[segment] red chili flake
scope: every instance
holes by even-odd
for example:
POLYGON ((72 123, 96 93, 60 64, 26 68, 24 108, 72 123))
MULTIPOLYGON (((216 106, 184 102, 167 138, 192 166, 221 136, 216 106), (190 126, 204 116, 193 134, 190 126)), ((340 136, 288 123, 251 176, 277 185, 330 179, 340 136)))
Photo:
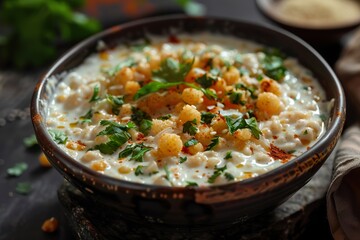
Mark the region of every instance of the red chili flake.
POLYGON ((273 136, 273 140, 274 138, 275 140, 278 139, 278 136, 273 136))
POLYGON ((143 133, 138 133, 137 137, 137 141, 139 141, 143 140, 145 136, 144 135, 143 133))
POLYGON ((182 152, 186 154, 190 154, 189 150, 190 149, 184 146, 182 148, 182 152))
POLYGON ((283 163, 287 162, 292 156, 292 154, 287 153, 283 150, 279 148, 272 144, 270 144, 270 153, 269 151, 268 155, 277 160, 279 160, 283 163))
POLYGON ((180 41, 175 35, 171 35, 168 37, 168 41, 171 43, 175 43, 174 44, 180 43, 180 41))

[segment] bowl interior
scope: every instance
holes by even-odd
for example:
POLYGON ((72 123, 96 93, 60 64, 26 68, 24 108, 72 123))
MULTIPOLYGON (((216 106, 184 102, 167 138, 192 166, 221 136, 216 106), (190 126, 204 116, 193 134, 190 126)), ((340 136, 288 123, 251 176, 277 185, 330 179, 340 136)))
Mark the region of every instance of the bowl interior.
MULTIPOLYGON (((335 99, 334 107, 327 121, 327 131, 312 148, 301 156, 265 174, 239 182, 218 186, 199 188, 198 192, 205 192, 211 189, 230 189, 235 186, 242 186, 252 188, 263 183, 268 178, 272 178, 282 172, 290 170, 303 161, 310 158, 328 146, 340 134, 345 115, 344 100, 344 95, 340 84, 332 70, 316 51, 307 44, 295 36, 282 30, 265 27, 245 22, 240 22, 224 19, 175 16, 164 18, 155 18, 148 20, 143 20, 111 28, 88 39, 78 44, 57 61, 38 84, 33 97, 31 111, 36 134, 43 149, 56 160, 52 160, 55 167, 69 179, 75 178, 82 179, 93 179, 89 185, 97 186, 104 191, 104 186, 112 186, 141 191, 145 188, 160 191, 183 191, 184 188, 174 188, 151 185, 146 185, 124 181, 100 174, 82 165, 64 153, 51 139, 46 129, 46 113, 49 101, 58 82, 54 81, 51 76, 58 75, 79 65, 88 56, 95 51, 99 40, 104 41, 109 47, 143 38, 148 34, 157 35, 171 35, 183 33, 189 34, 194 33, 207 32, 240 38, 257 42, 264 45, 278 48, 289 55, 298 59, 301 64, 312 71, 326 92, 328 99, 335 99)), ((192 194, 194 190, 189 190, 192 194)))

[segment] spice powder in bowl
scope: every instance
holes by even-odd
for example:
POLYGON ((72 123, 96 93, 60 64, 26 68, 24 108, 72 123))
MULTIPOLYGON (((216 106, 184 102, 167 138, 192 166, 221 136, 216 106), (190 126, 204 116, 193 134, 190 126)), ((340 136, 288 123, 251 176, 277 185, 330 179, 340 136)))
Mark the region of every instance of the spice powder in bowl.
POLYGON ((287 24, 300 27, 315 28, 330 28, 343 26, 355 23, 355 22, 360 21, 360 2, 355 0, 282 0, 275 3, 274 1, 274 10, 273 12, 279 20, 287 24))

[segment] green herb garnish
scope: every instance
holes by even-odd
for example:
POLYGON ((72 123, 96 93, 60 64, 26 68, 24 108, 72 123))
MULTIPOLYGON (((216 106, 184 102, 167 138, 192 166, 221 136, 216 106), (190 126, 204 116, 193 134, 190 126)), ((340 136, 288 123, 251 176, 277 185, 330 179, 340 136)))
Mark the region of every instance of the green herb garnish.
POLYGON ((173 82, 171 83, 178 82, 182 82, 191 69, 192 65, 193 65, 194 61, 185 63, 180 63, 176 60, 172 58, 167 58, 161 62, 160 67, 158 70, 154 70, 152 73, 152 79, 157 82, 169 82, 167 83, 173 82))
POLYGON ((136 63, 134 59, 132 58, 127 58, 127 59, 121 62, 115 66, 109 69, 105 70, 102 71, 110 76, 113 76, 123 68, 126 67, 130 67, 135 65, 136 63))
POLYGON ((191 135, 192 136, 193 136, 198 132, 198 128, 196 127, 197 123, 196 119, 191 120, 193 121, 188 121, 184 123, 183 128, 183 133, 187 133, 191 135))
POLYGON ((228 151, 227 153, 226 151, 226 154, 224 158, 226 160, 233 158, 232 157, 232 151, 228 151))
POLYGON ((172 117, 171 114, 166 114, 168 115, 161 116, 156 119, 162 120, 165 121, 163 120, 167 120, 171 118, 172 117))
POLYGON ((108 94, 106 95, 106 99, 112 107, 112 111, 114 115, 115 114, 118 115, 120 111, 119 112, 119 108, 124 104, 124 97, 122 96, 115 96, 108 94))
POLYGON ((167 165, 164 166, 165 175, 166 173, 165 178, 165 179, 169 181, 169 182, 173 187, 173 183, 171 179, 171 175, 170 170, 169 170, 167 165))
POLYGON ((232 135, 236 130, 246 128, 250 129, 251 132, 253 136, 257 139, 259 139, 262 134, 261 130, 258 127, 255 117, 253 117, 249 119, 244 119, 243 117, 239 117, 235 119, 231 118, 233 117, 225 116, 226 122, 228 126, 229 131, 232 135))
POLYGON ((30 183, 26 182, 21 182, 17 183, 15 190, 18 193, 23 195, 27 195, 31 192, 32 188, 30 183))
POLYGON ((28 168, 28 164, 24 162, 23 162, 15 164, 13 167, 7 169, 7 173, 10 177, 11 176, 17 177, 23 174, 28 168))
POLYGON ((215 165, 215 170, 213 174, 213 175, 208 178, 208 183, 214 183, 218 176, 219 177, 227 168, 227 167, 225 164, 224 166, 219 168, 216 166, 215 165))
POLYGON ((262 67, 265 74, 271 78, 278 81, 284 78, 285 75, 287 71, 283 63, 285 56, 277 49, 273 49, 267 48, 269 49, 264 49, 263 51, 266 55, 262 62, 262 67))
POLYGON ((242 93, 240 92, 230 92, 228 93, 229 97, 229 98, 231 102, 231 103, 236 104, 245 105, 246 103, 246 101, 242 100, 242 93))
POLYGON ((144 119, 140 122, 139 131, 145 134, 146 135, 148 135, 150 131, 153 124, 151 120, 145 119, 144 119))
POLYGON ((35 135, 33 133, 32 135, 23 139, 23 142, 26 147, 27 148, 31 148, 38 145, 38 143, 35 135))
POLYGON ((145 174, 143 172, 143 170, 144 166, 142 165, 138 165, 135 170, 135 175, 137 176, 145 174))
POLYGON ((255 94, 255 89, 250 87, 247 87, 246 85, 239 83, 240 84, 236 84, 235 87, 237 89, 243 89, 248 91, 249 93, 250 91, 250 95, 252 99, 256 99, 258 97, 255 94))
POLYGON ((199 84, 204 88, 208 88, 212 86, 217 80, 217 78, 210 76, 209 76, 206 74, 205 74, 200 77, 195 79, 195 83, 196 82, 199 84))
POLYGON ((98 136, 103 135, 107 135, 109 139, 109 141, 108 142, 99 144, 94 146, 94 149, 98 149, 101 152, 105 154, 112 154, 121 146, 129 140, 131 136, 127 131, 128 130, 135 127, 134 123, 130 122, 126 125, 123 125, 116 122, 106 120, 102 120, 99 125, 106 126, 107 126, 105 130, 101 131, 98 135, 98 136))
POLYGON ((138 144, 127 145, 125 149, 119 153, 119 158, 124 158, 130 156, 130 160, 134 160, 137 162, 143 162, 143 160, 144 154, 152 149, 151 147, 146 146, 142 143, 138 144))
POLYGON ((193 139, 191 139, 185 142, 184 145, 185 147, 189 147, 195 145, 199 143, 198 140, 197 141, 194 137, 193 139))
POLYGON ((225 177, 228 181, 233 181, 235 178, 231 173, 227 172, 226 171, 224 175, 225 177))
POLYGON ((132 112, 131 119, 136 125, 140 126, 141 123, 144 119, 151 120, 151 118, 149 114, 145 112, 138 108, 134 107, 131 108, 132 112))
POLYGON ((201 122, 207 124, 211 124, 212 120, 212 119, 217 115, 209 112, 201 112, 201 122))
POLYGON ((206 151, 212 150, 215 146, 219 144, 219 136, 215 136, 215 137, 211 139, 211 143, 209 144, 205 150, 206 151))
POLYGON ((185 163, 183 162, 187 161, 187 157, 186 156, 184 157, 180 157, 179 163, 185 163))
POLYGON ((197 187, 198 185, 196 182, 186 181, 186 187, 197 187))
POLYGON ((90 104, 92 102, 98 101, 100 99, 99 94, 99 90, 100 90, 98 85, 96 85, 93 90, 93 94, 90 100, 89 99, 90 104))
POLYGON ((137 91, 133 98, 134 100, 138 100, 138 99, 151 93, 157 92, 161 90, 168 89, 168 88, 183 84, 183 82, 158 82, 154 81, 156 82, 151 82, 145 85, 140 89, 137 91))
POLYGON ((81 116, 80 117, 79 123, 82 124, 87 123, 93 121, 91 120, 93 116, 93 114, 92 109, 90 109, 85 115, 81 116))
POLYGON ((65 134, 65 133, 59 130, 53 129, 49 129, 48 131, 50 135, 55 142, 59 144, 64 144, 66 143, 68 138, 65 134))

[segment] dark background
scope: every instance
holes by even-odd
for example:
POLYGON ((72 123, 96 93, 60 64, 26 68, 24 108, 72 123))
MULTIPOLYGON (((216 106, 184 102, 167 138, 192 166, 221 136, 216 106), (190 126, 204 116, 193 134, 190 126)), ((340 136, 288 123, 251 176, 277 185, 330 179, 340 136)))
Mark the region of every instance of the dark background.
MULTIPOLYGON (((38 162, 39 149, 26 149, 23 143, 23 138, 32 135, 33 131, 29 114, 29 106, 32 92, 38 79, 45 72, 46 67, 25 72, 19 72, 12 70, 0 69, 0 186, 0 239, 73 239, 62 212, 62 208, 57 199, 57 190, 63 180, 60 174, 53 169, 41 168, 38 162), (30 167, 22 176, 10 179, 7 175, 6 170, 19 162, 26 162, 30 167), (54 216, 60 223, 60 228, 56 233, 48 234, 41 232, 41 226, 44 220, 54 216), (18 182, 30 182, 32 186, 32 192, 28 195, 20 195, 14 191, 18 182)), ((223 17, 249 21, 262 24, 275 25, 259 12, 253 0, 201 0, 206 7, 207 15, 223 17)), ((100 9, 91 15, 100 17, 104 25, 108 26, 144 16, 183 12, 180 8, 168 1, 151 1, 155 8, 143 10, 139 15, 124 16, 108 9, 100 9), (109 15, 103 13, 109 10, 109 15)), ((329 63, 333 65, 339 55, 343 45, 347 38, 343 38, 341 42, 332 45, 316 47, 329 63)), ((323 209, 318 212, 324 220, 308 230, 320 229, 312 234, 306 233, 303 239, 325 239, 330 237, 326 223, 326 215, 323 209)))

